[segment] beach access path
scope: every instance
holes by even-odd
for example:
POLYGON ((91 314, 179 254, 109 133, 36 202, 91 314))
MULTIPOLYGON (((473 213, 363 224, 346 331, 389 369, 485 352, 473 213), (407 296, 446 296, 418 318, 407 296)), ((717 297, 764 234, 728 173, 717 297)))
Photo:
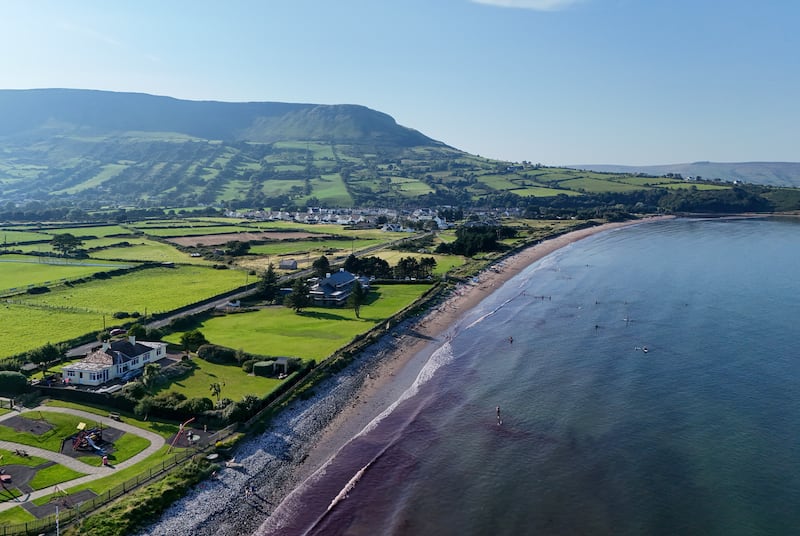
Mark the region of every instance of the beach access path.
POLYGON ((25 451, 29 454, 49 460, 79 472, 87 474, 85 476, 35 491, 25 496, 12 501, 0 502, 0 511, 4 511, 27 502, 56 492, 64 489, 96 480, 111 475, 115 471, 127 468, 149 457, 161 448, 166 442, 162 436, 141 428, 92 413, 70 408, 40 405, 34 408, 20 411, 13 411, 0 416, 0 424, 7 419, 18 416, 30 416, 41 411, 74 415, 92 422, 100 423, 104 426, 142 437, 149 441, 150 445, 142 451, 124 462, 111 466, 95 466, 89 465, 69 456, 32 446, 6 441, 0 441, 0 448, 13 451, 18 449, 25 451))

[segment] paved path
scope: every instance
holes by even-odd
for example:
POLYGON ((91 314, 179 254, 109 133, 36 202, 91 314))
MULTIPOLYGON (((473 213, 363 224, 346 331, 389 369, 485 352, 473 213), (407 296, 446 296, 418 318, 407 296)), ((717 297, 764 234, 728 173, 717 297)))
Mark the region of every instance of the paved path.
POLYGON ((166 443, 165 439, 160 435, 126 423, 113 420, 107 417, 75 409, 41 405, 33 409, 20 412, 13 411, 0 416, 0 423, 5 420, 16 416, 41 411, 69 414, 83 418, 90 422, 99 422, 105 427, 115 428, 144 438, 150 441, 150 445, 145 449, 131 458, 112 467, 98 467, 87 464, 76 459, 62 454, 32 446, 5 441, 0 441, 0 448, 8 450, 22 449, 35 456, 54 461, 69 468, 87 474, 85 476, 35 491, 15 501, 7 501, 0 504, 0 511, 4 511, 31 500, 54 493, 57 487, 61 490, 108 476, 117 470, 124 469, 145 459, 154 453, 166 443))

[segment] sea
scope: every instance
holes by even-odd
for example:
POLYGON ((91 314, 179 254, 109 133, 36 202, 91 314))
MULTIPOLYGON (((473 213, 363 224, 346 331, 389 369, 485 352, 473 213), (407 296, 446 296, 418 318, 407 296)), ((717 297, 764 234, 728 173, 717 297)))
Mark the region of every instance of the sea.
POLYGON ((406 391, 323 468, 286 499, 259 530, 258 535, 672 535, 800 535, 800 220, 791 218, 673 219, 606 231, 567 246, 528 267, 467 313, 449 334, 426 350, 424 366, 406 391))

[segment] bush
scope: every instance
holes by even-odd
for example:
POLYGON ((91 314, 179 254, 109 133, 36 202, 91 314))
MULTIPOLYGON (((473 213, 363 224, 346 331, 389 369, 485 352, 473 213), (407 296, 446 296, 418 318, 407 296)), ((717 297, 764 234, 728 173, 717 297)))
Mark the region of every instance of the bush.
POLYGON ((210 344, 203 344, 202 346, 198 347, 197 352, 198 357, 210 362, 220 364, 237 364, 236 351, 226 347, 210 344))
POLYGON ((10 395, 16 395, 27 391, 28 385, 26 376, 19 372, 11 371, 0 371, 0 393, 10 395))
POLYGON ((33 287, 26 290, 27 294, 35 295, 42 294, 43 294, 51 291, 48 287, 41 286, 43 287, 33 287))
POLYGON ((271 376, 273 372, 275 361, 271 360, 269 361, 262 361, 254 363, 252 370, 255 375, 260 376, 271 376))
POLYGON ((182 411, 191 414, 199 414, 204 412, 213 408, 213 402, 210 398, 202 397, 194 397, 179 404, 176 408, 178 411, 182 411))
POLYGON ((124 319, 129 317, 131 315, 127 312, 121 311, 120 311, 113 313, 113 315, 112 315, 114 319, 124 319))
POLYGON ((248 360, 247 360, 242 363, 242 367, 243 371, 249 374, 253 371, 253 366, 256 362, 256 360, 254 359, 250 359, 248 360))

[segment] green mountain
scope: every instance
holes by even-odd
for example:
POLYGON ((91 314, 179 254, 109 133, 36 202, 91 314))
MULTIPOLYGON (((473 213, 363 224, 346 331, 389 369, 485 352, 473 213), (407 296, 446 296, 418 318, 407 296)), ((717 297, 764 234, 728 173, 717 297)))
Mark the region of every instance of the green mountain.
POLYGON ((441 145, 416 131, 398 125, 389 115, 356 105, 324 105, 265 102, 242 102, 191 101, 145 94, 69 89, 38 89, 34 90, 0 90, 0 137, 30 139, 45 138, 57 135, 123 135, 129 131, 177 133, 196 138, 229 142, 248 141, 267 143, 290 139, 382 144, 394 146, 441 145))
POLYGON ((704 161, 700 162, 677 164, 646 166, 598 165, 583 165, 569 166, 579 169, 613 173, 640 174, 659 176, 670 174, 680 174, 683 178, 694 177, 711 180, 735 181, 776 186, 800 187, 800 163, 792 162, 757 162, 723 163, 704 161))

